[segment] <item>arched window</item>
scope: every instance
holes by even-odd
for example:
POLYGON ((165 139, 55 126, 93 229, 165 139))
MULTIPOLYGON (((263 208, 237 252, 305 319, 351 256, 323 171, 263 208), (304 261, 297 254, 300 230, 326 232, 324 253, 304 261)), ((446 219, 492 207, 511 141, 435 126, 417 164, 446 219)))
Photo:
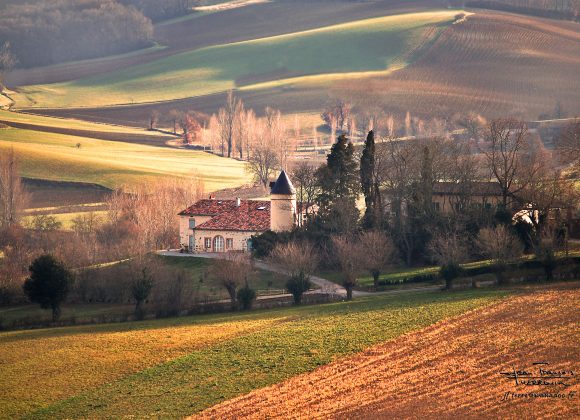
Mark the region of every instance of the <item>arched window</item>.
POLYGON ((215 236, 213 242, 213 251, 216 252, 224 252, 224 238, 221 236, 215 236))

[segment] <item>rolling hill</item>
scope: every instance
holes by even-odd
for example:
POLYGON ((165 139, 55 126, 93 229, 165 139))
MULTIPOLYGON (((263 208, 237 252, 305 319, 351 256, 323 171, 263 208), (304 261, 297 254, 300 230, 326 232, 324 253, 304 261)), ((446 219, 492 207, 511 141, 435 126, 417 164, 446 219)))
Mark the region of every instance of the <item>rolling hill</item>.
POLYGON ((105 106, 164 101, 207 95, 234 89, 253 90, 297 84, 303 86, 328 86, 332 81, 388 74, 407 65, 437 38, 442 29, 454 22, 457 11, 435 11, 389 16, 359 21, 284 35, 209 47, 178 54, 148 63, 92 77, 61 83, 20 87, 18 94, 13 96, 17 107, 54 107, 105 106))
MULTIPOLYGON (((409 44, 400 45, 388 28, 381 28, 379 35, 392 40, 390 46, 370 41, 369 51, 364 51, 366 44, 351 45, 344 52, 339 37, 328 37, 330 29, 317 29, 279 36, 260 37, 276 31, 268 25, 261 25, 258 12, 274 5, 266 4, 198 17, 189 21, 167 24, 163 32, 172 46, 162 52, 166 57, 140 63, 96 76, 41 86, 31 97, 45 97, 58 108, 37 108, 33 112, 91 120, 144 126, 151 111, 156 110, 165 116, 171 109, 189 109, 208 113, 215 112, 224 102, 225 93, 218 90, 238 86, 237 95, 260 113, 266 106, 276 107, 287 113, 309 113, 316 116, 331 97, 344 97, 356 103, 368 103, 400 118, 408 111, 418 116, 447 118, 457 112, 474 111, 489 117, 509 115, 534 120, 539 114, 552 111, 556 102, 560 102, 569 115, 580 115, 579 81, 577 75, 580 64, 580 24, 499 12, 476 10, 465 20, 457 24, 446 21, 432 33, 433 24, 400 31, 409 44), (209 46, 210 40, 203 34, 195 33, 195 25, 206 28, 206 19, 216 25, 222 20, 238 27, 242 21, 247 28, 239 37, 257 36, 252 40, 209 46), (156 76, 156 72, 169 63, 175 67, 174 75, 194 75, 194 79, 176 81, 177 90, 169 83, 165 92, 150 94, 153 90, 139 91, 134 98, 127 93, 143 81, 162 80, 166 75, 156 76), (298 60, 275 62, 278 46, 291 48, 294 37, 316 39, 325 59, 313 57, 306 51, 297 53, 298 60), (66 96, 71 88, 83 92, 98 92, 98 84, 107 80, 118 83, 111 93, 118 97, 85 100, 66 96), (210 71, 195 59, 217 60, 224 51, 235 53, 210 71), (156 101, 152 103, 89 107, 90 102, 121 102, 139 99, 156 101), (129 76, 139 69, 144 69, 143 78, 131 81, 129 76), (269 52, 254 63, 246 53, 256 56, 257 51, 269 52), (52 96, 47 93, 53 87, 62 88, 62 96, 52 96), (60 108, 66 100, 79 106, 71 108, 60 108), (202 49, 182 50, 188 46, 205 45, 202 49), (191 59, 197 64, 191 68, 187 67, 191 59), (163 100, 176 95, 183 99, 163 100), (368 64, 358 61, 370 57, 368 64), (84 85, 81 80, 98 83, 84 85), (376 51, 385 55, 377 58, 376 51), (420 47, 412 53, 413 46, 420 47)), ((329 27, 355 29, 364 23, 403 20, 408 13, 354 21, 329 27)), ((405 10, 382 8, 365 3, 365 14, 399 12, 405 10)), ((236 39, 225 25, 221 39, 217 28, 210 32, 218 40, 236 39)), ((341 17, 357 16, 351 7, 341 17)), ((427 7, 420 2, 413 3, 414 7, 427 7)), ((288 21, 302 22, 296 15, 288 21)), ((280 32, 289 29, 280 23, 280 32)), ((364 40, 365 34, 358 33, 358 39, 364 40)), ((274 4, 279 8, 288 2, 274 4)), ((291 8, 292 13, 304 13, 291 8)))
POLYGON ((29 178, 63 181, 93 183, 112 188, 138 184, 161 177, 180 177, 195 176, 202 180, 207 191, 233 187, 249 183, 251 178, 245 171, 245 164, 236 160, 223 158, 205 152, 164 147, 160 147, 168 137, 154 132, 125 127, 96 124, 79 121, 41 117, 0 111, 0 119, 10 124, 16 122, 22 124, 24 128, 0 128, 0 152, 13 149, 21 161, 22 175, 29 178), (100 140, 102 136, 111 136, 111 140, 100 140), (66 134, 67 129, 72 131, 66 134))

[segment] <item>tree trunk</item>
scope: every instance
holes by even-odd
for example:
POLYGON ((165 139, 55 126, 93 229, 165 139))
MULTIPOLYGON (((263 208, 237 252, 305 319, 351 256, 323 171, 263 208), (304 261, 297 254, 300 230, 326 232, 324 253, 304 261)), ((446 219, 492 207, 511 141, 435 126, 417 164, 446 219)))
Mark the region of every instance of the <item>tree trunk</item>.
POLYGON ((351 286, 346 286, 345 289, 346 287, 347 296, 347 300, 352 300, 353 296, 353 287, 351 286))
POLYGON ((236 310, 237 308, 236 289, 235 287, 227 287, 227 290, 230 297, 231 303, 231 308, 232 310, 236 310))
POLYGON ((53 304, 52 307, 52 321, 55 322, 60 318, 61 313, 61 309, 59 304, 53 304))
POLYGON ((135 316, 137 320, 141 320, 144 319, 144 311, 142 305, 143 301, 142 300, 138 300, 136 303, 135 310, 135 316))
POLYGON ((380 271, 377 270, 373 270, 372 273, 375 290, 378 288, 379 277, 380 275, 380 271))
POLYGON ((300 305, 301 303, 302 297, 302 293, 298 293, 293 295, 295 305, 300 305))

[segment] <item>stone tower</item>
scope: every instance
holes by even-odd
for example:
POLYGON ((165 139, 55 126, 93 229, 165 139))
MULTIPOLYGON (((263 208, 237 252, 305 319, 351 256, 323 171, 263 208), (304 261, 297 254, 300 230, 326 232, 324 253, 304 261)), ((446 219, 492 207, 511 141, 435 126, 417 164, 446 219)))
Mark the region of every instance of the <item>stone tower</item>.
POLYGON ((296 193, 294 188, 285 171, 282 171, 275 183, 271 183, 271 230, 275 232, 288 231, 294 227, 296 219, 296 193))

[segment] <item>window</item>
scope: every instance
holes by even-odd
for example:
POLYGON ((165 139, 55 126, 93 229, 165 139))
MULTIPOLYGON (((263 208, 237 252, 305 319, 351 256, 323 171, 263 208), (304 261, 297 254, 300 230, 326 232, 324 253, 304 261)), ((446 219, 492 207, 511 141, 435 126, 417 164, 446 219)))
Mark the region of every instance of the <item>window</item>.
POLYGON ((252 251, 253 247, 252 249, 252 241, 253 240, 249 239, 247 241, 247 249, 248 251, 252 251))
POLYGON ((224 238, 221 236, 215 236, 213 242, 213 251, 216 252, 224 252, 224 238))
POLYGON ((189 229, 194 229, 195 227, 195 220, 194 218, 190 218, 189 221, 189 229))
POLYGON ((204 238, 204 247, 207 249, 211 249, 212 241, 212 239, 210 238, 204 238))
POLYGON ((440 209, 440 203, 438 202, 433 202, 432 205, 433 205, 433 209, 437 211, 441 210, 440 209))
POLYGON ((231 238, 227 238, 226 241, 226 249, 233 249, 233 239, 231 238))

